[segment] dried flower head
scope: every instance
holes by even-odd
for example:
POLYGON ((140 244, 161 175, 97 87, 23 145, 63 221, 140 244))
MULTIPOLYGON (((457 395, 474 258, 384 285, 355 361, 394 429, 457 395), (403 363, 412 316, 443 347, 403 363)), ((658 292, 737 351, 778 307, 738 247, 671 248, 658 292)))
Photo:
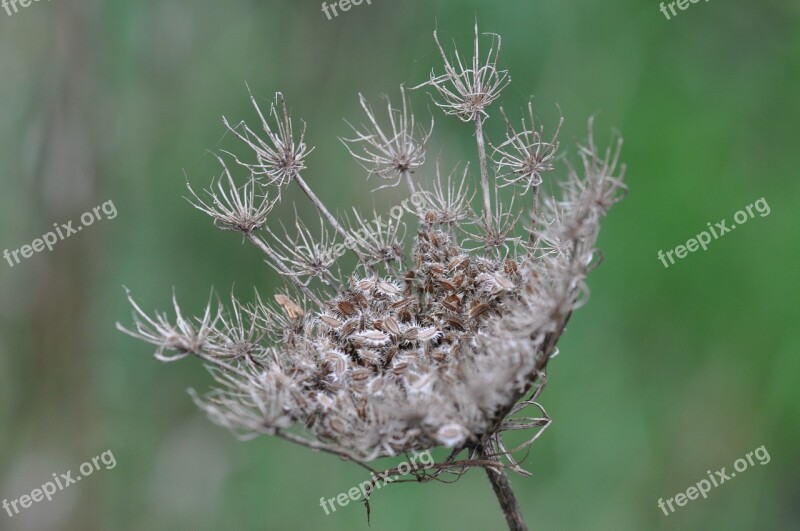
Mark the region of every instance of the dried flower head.
POLYGON ((470 66, 466 67, 456 48, 454 60, 449 59, 438 38, 438 34, 434 30, 434 38, 443 60, 445 73, 438 76, 432 73, 428 82, 420 86, 430 85, 435 88, 441 99, 435 103, 448 115, 454 115, 467 122, 487 117, 486 109, 499 97, 500 92, 511 82, 507 70, 499 70, 497 65, 501 46, 501 37, 496 34, 487 34, 493 41, 485 59, 481 58, 479 47, 480 36, 477 21, 474 27, 474 52, 470 66))
POLYGON ((268 184, 276 184, 279 190, 286 185, 305 168, 305 158, 311 150, 307 146, 304 140, 306 126, 304 122, 299 136, 295 138, 292 120, 286 106, 285 99, 281 93, 276 93, 275 102, 270 107, 270 116, 275 120, 272 127, 266 118, 251 93, 251 101, 259 117, 266 139, 262 138, 243 122, 235 126, 231 126, 227 119, 223 118, 224 125, 235 135, 247 144, 255 152, 257 163, 243 164, 255 174, 266 176, 268 184))
MULTIPOLYGON (((257 296, 249 305, 234 300, 230 310, 210 303, 201 319, 185 319, 176 302, 174 322, 163 313, 151 318, 132 300, 135 327, 124 332, 156 345, 158 358, 168 362, 192 355, 207 363, 218 385, 209 394, 194 394, 195 401, 215 422, 246 438, 266 433, 363 463, 378 457, 441 446, 453 449, 451 456, 420 480, 438 477, 444 470, 461 476, 470 466, 487 467, 496 492, 505 489, 503 466, 524 474, 514 453, 531 446, 551 419, 536 401, 546 382, 546 367, 574 310, 586 302, 586 276, 599 262, 595 244, 603 215, 622 195, 624 169, 618 162, 621 143, 602 152, 595 146, 589 121, 589 141, 579 148, 581 167, 567 166, 566 180, 542 189, 561 191, 539 199, 540 182, 556 160, 557 136, 545 143, 531 118, 495 149, 498 176, 490 180, 482 128, 487 108, 507 82, 507 74, 495 69, 499 47, 480 63, 477 26, 472 68, 465 68, 456 53, 457 70, 444 56, 446 74, 428 81, 443 97, 442 110, 474 122, 484 212, 474 211, 468 168, 443 183, 437 167, 433 188, 417 191, 409 179, 410 193, 427 200, 413 209, 419 221, 416 231, 405 231, 405 223, 393 216, 366 218, 356 213, 353 223, 340 223, 305 182, 303 157, 311 150, 292 136, 291 119, 279 94, 271 111, 278 124, 274 133, 260 114, 267 138, 261 139, 247 127, 238 137, 252 150, 256 163, 242 163, 254 174, 267 176, 267 184, 256 184, 251 174, 241 189, 227 170, 210 202, 197 201, 194 205, 225 229, 236 230, 265 253, 267 260, 290 284, 269 303, 257 296), (294 234, 280 238, 263 226, 271 206, 260 186, 280 188, 295 182, 318 211, 322 226, 316 238, 297 217, 294 234), (529 207, 500 199, 499 188, 507 183, 522 184, 522 195, 533 192, 529 207), (508 449, 502 437, 506 430, 533 430, 526 444, 508 449), (336 263, 348 249, 359 262, 350 275, 341 280, 336 263), (526 408, 537 408, 536 416, 518 417, 526 408)), ((403 111, 389 110, 392 132, 384 135, 362 98, 372 128, 351 141, 364 143, 367 155, 353 153, 356 160, 387 179, 421 168, 424 140, 412 140, 413 119, 403 93, 403 111)))
POLYGON ((560 120, 557 129, 549 141, 543 141, 543 128, 536 129, 532 102, 528 102, 528 109, 530 124, 529 128, 524 117, 522 119, 522 127, 519 132, 513 127, 502 108, 500 109, 507 124, 506 141, 493 149, 496 158, 494 160, 499 178, 503 179, 507 185, 513 184, 520 185, 527 189, 538 187, 542 182, 542 174, 554 169, 554 161, 559 148, 558 135, 563 124, 563 116, 560 120))
POLYGON ((425 146, 434 127, 433 118, 427 131, 421 127, 416 131, 414 114, 409 109, 404 87, 401 86, 402 106, 400 110, 393 108, 387 96, 387 102, 390 131, 385 132, 378 123, 374 113, 363 95, 359 94, 360 103, 369 121, 369 125, 363 126, 362 131, 351 125, 356 136, 351 139, 341 139, 351 154, 368 172, 390 182, 384 186, 397 186, 403 177, 413 187, 411 176, 425 162, 425 146), (415 132, 420 136, 415 138, 415 132), (356 146, 361 149, 356 151, 356 146))
POLYGON ((223 230, 239 231, 249 233, 264 226, 268 216, 277 201, 269 199, 267 190, 254 179, 252 175, 242 187, 237 186, 227 166, 221 157, 216 157, 223 168, 223 172, 216 182, 216 191, 213 183, 209 188, 204 190, 209 199, 203 199, 195 192, 187 181, 187 187, 193 198, 189 200, 194 206, 214 219, 216 225, 223 230))

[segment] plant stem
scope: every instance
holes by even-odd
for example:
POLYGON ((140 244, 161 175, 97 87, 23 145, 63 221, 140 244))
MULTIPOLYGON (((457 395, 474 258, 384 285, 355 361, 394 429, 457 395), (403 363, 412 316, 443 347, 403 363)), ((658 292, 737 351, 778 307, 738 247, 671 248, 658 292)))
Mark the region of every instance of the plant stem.
POLYGON ((529 249, 528 253, 532 253, 532 249, 536 243, 537 239, 534 234, 536 226, 535 218, 533 216, 539 216, 539 185, 533 187, 533 204, 532 217, 530 231, 528 239, 529 249))
POLYGON ((412 196, 414 196, 416 193, 415 187, 412 180, 410 172, 407 170, 403 170, 402 173, 403 177, 405 178, 410 190, 412 196))
POLYGON ((309 198, 318 210, 342 238, 347 238, 348 234, 331 213, 327 209, 324 205, 305 182, 299 174, 294 176, 294 179, 303 191, 309 198))
MULTIPOLYGON (((344 242, 352 241, 352 237, 328 210, 298 173, 294 178, 302 190, 308 197, 319 211, 342 238, 344 242)), ((355 247, 344 246, 354 253, 358 260, 365 268, 370 273, 374 273, 375 269, 373 265, 369 264, 367 257, 355 247)))
MULTIPOLYGON (((517 501, 509 480, 502 467, 501 465, 495 468, 486 467, 485 470, 506 519, 510 531, 527 531, 528 528, 522 515, 521 509, 517 501)), ((479 460, 481 458, 499 463, 497 458, 487 453, 484 447, 481 445, 477 447, 479 460)))
POLYGON ((484 208, 484 213, 487 229, 491 227, 492 223, 491 200, 488 176, 488 170, 485 143, 482 126, 482 121, 479 115, 475 117, 476 136, 478 147, 479 158, 481 177, 481 184, 483 192, 484 208))

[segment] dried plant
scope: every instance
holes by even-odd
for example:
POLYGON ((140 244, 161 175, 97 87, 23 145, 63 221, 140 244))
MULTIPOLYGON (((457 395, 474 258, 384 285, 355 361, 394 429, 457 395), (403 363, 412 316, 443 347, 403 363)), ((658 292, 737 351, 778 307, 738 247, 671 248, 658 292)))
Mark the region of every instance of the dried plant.
POLYGON ((402 110, 394 109, 387 97, 388 114, 391 132, 386 134, 378 123, 374 113, 363 95, 359 95, 361 105, 370 123, 360 132, 356 127, 351 126, 356 136, 351 139, 340 139, 351 154, 368 172, 393 183, 378 187, 397 186, 403 177, 414 192, 414 187, 411 174, 425 163, 425 145, 433 129, 434 124, 433 119, 427 132, 420 128, 419 139, 415 138, 415 117, 409 109, 404 87, 401 87, 402 110), (355 150, 350 145, 358 146, 355 150))
POLYGON ((475 211, 467 164, 443 181, 438 170, 430 188, 419 178, 431 130, 418 130, 403 90, 401 111, 388 106, 391 132, 384 132, 362 96, 361 102, 370 124, 345 144, 367 171, 393 183, 405 179, 412 193, 427 199, 413 210, 419 227, 412 233, 399 221, 373 224, 355 211, 354 222, 339 223, 303 179, 309 147, 294 132, 293 121, 279 93, 266 120, 253 97, 264 139, 243 123, 230 129, 254 152, 255 162, 236 161, 248 170, 242 185, 237 185, 221 157, 224 173, 205 201, 190 189, 193 204, 221 228, 238 231, 265 253, 266 259, 289 283, 269 304, 257 294, 249 304, 233 299, 230 309, 210 302, 202 318, 185 318, 176 301, 174 320, 161 313, 150 318, 133 299, 134 327, 120 329, 157 347, 156 356, 164 362, 195 355, 207 365, 218 385, 209 393, 192 397, 213 421, 246 438, 271 434, 317 450, 333 453, 368 468, 372 459, 442 446, 452 449, 449 457, 428 469, 414 472, 418 481, 461 475, 474 466, 485 468, 511 529, 526 529, 504 469, 527 475, 518 456, 538 438, 551 421, 537 400, 545 385, 547 365, 572 314, 587 298, 586 276, 599 262, 595 245, 600 223, 608 208, 622 197, 624 167, 618 163, 621 141, 602 151, 593 142, 590 120, 588 143, 579 147, 580 167, 566 166, 566 180, 546 187, 560 192, 539 198, 544 173, 553 169, 558 148, 557 133, 547 142, 534 126, 532 105, 520 131, 509 125, 506 138, 488 158, 482 127, 490 106, 508 82, 507 72, 498 70, 499 36, 485 60, 480 58, 476 24, 474 56, 468 68, 457 53, 451 62, 442 50, 446 72, 423 83, 439 93, 441 109, 475 126, 483 207, 475 211), (322 226, 316 238, 299 217, 281 238, 264 225, 282 189, 296 183, 317 209, 322 226), (337 263, 349 249, 359 263, 343 281, 337 263), (502 435, 515 430, 530 430, 526 443, 509 449, 502 435), (499 189, 511 183, 520 196, 533 195, 533 201, 503 200, 499 189), (519 416, 527 408, 535 408, 535 415, 519 416), (494 161, 494 178, 489 175, 488 160, 494 161))

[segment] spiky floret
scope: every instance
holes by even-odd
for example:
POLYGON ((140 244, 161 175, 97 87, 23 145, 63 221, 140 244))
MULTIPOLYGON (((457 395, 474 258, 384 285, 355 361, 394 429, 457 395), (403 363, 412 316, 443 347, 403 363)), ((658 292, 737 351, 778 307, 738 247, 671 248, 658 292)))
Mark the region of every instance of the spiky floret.
MULTIPOLYGON (((406 231, 404 223, 388 216, 374 222, 356 212, 352 223, 342 223, 325 207, 304 180, 305 156, 311 150, 293 132, 292 119, 280 94, 272 108, 270 125, 253 100, 267 138, 261 139, 245 124, 232 128, 253 152, 256 162, 243 164, 251 174, 241 188, 227 170, 208 203, 196 197, 195 205, 226 229, 238 230, 267 255, 267 261, 291 283, 268 304, 258 296, 249 305, 233 300, 231 309, 210 303, 201 319, 186 319, 175 302, 175 323, 162 313, 150 318, 131 297, 135 326, 126 333, 156 345, 163 362, 194 355, 208 364, 218 385, 212 392, 193 398, 212 420, 246 438, 266 433, 359 461, 442 445, 458 450, 482 448, 506 457, 513 469, 521 471, 500 436, 504 430, 547 426, 547 415, 527 420, 509 417, 531 404, 542 388, 546 366, 573 311, 587 300, 586 276, 598 262, 594 246, 602 217, 622 195, 624 168, 618 164, 620 144, 601 153, 593 142, 590 122, 588 144, 579 147, 580 168, 568 167, 558 195, 538 197, 543 172, 551 170, 559 147, 555 137, 546 142, 534 127, 532 106, 519 131, 510 127, 506 140, 495 148, 495 178, 490 181, 481 127, 490 106, 507 82, 507 73, 497 70, 499 41, 486 60, 479 57, 477 28, 472 67, 445 59, 445 75, 428 80, 443 99, 442 108, 477 127, 483 212, 474 212, 467 165, 443 182, 439 173, 430 191, 408 181, 411 193, 425 201, 413 209, 418 221, 417 231, 406 231), (317 208, 322 224, 317 238, 298 217, 293 234, 279 237, 263 226, 273 203, 266 201, 266 188, 276 188, 275 198, 294 181, 317 208), (534 193, 533 210, 519 207, 520 202, 502 200, 498 191, 504 184, 520 184, 520 195, 534 193), (348 247, 359 261, 354 271, 341 281, 337 260, 348 247), (345 244, 337 248, 337 235, 345 244)), ((411 136, 414 122, 403 92, 402 110, 389 109, 392 133, 384 133, 362 98, 371 125, 347 143, 356 160, 389 181, 421 167, 428 132, 416 140, 411 136)))
POLYGON ((397 186, 403 178, 413 188, 412 174, 425 163, 426 145, 434 126, 433 118, 427 131, 420 126, 417 132, 415 118, 408 105, 405 88, 401 86, 401 96, 402 104, 400 109, 394 109, 387 96, 389 130, 385 130, 379 124, 374 112, 363 95, 359 94, 360 104, 370 123, 360 128, 350 125, 356 137, 349 139, 340 139, 354 158, 368 171, 370 176, 374 175, 391 182, 380 187, 397 186))

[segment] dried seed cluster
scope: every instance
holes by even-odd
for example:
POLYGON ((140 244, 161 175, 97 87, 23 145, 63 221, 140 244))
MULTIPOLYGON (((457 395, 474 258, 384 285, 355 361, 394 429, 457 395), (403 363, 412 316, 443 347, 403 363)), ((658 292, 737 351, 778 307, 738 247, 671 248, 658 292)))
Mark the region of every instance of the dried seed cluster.
POLYGON ((519 132, 509 124, 505 140, 496 146, 483 141, 482 123, 508 81, 508 72, 497 70, 500 36, 492 36, 493 46, 485 60, 480 57, 477 25, 473 61, 449 60, 440 45, 446 70, 422 85, 435 88, 441 109, 475 125, 483 208, 474 211, 468 166, 442 180, 437 166, 432 185, 420 180, 430 131, 418 129, 404 91, 399 112, 389 104, 389 130, 385 131, 362 96, 369 125, 345 142, 352 154, 371 173, 396 184, 404 180, 427 200, 413 210, 418 226, 410 232, 402 222, 372 225, 356 212, 354 224, 340 222, 322 203, 303 178, 310 149, 303 140, 305 123, 296 136, 293 121, 280 93, 266 118, 253 100, 266 137, 260 138, 248 125, 227 126, 254 151, 255 163, 229 156, 249 174, 243 184, 237 184, 222 157, 223 177, 201 197, 190 189, 193 204, 223 229, 237 231, 264 252, 267 262, 290 282, 270 303, 258 296, 246 304, 232 298, 230 308, 210 304, 201 318, 185 318, 176 301, 174 318, 158 313, 151 317, 132 300, 135 327, 125 332, 157 346, 156 356, 165 362, 193 355, 204 360, 219 385, 210 392, 193 398, 212 420, 245 437, 269 434, 361 461, 441 445, 457 449, 479 447, 506 453, 500 432, 525 426, 507 419, 531 401, 519 402, 540 381, 573 310, 587 299, 586 275, 598 262, 594 246, 602 217, 624 189, 618 158, 621 142, 603 152, 596 148, 590 130, 588 144, 579 147, 580 168, 566 164, 567 179, 548 187, 561 193, 545 196, 539 193, 546 173, 554 169, 558 149, 557 132, 549 142, 534 126, 532 106, 519 132), (315 236, 299 218, 282 238, 266 227, 271 209, 292 182, 299 186, 317 209, 322 226, 315 236), (346 242, 359 262, 353 273, 343 277, 338 266, 340 241, 346 242), (514 185, 515 197, 502 201, 499 188, 514 185))

